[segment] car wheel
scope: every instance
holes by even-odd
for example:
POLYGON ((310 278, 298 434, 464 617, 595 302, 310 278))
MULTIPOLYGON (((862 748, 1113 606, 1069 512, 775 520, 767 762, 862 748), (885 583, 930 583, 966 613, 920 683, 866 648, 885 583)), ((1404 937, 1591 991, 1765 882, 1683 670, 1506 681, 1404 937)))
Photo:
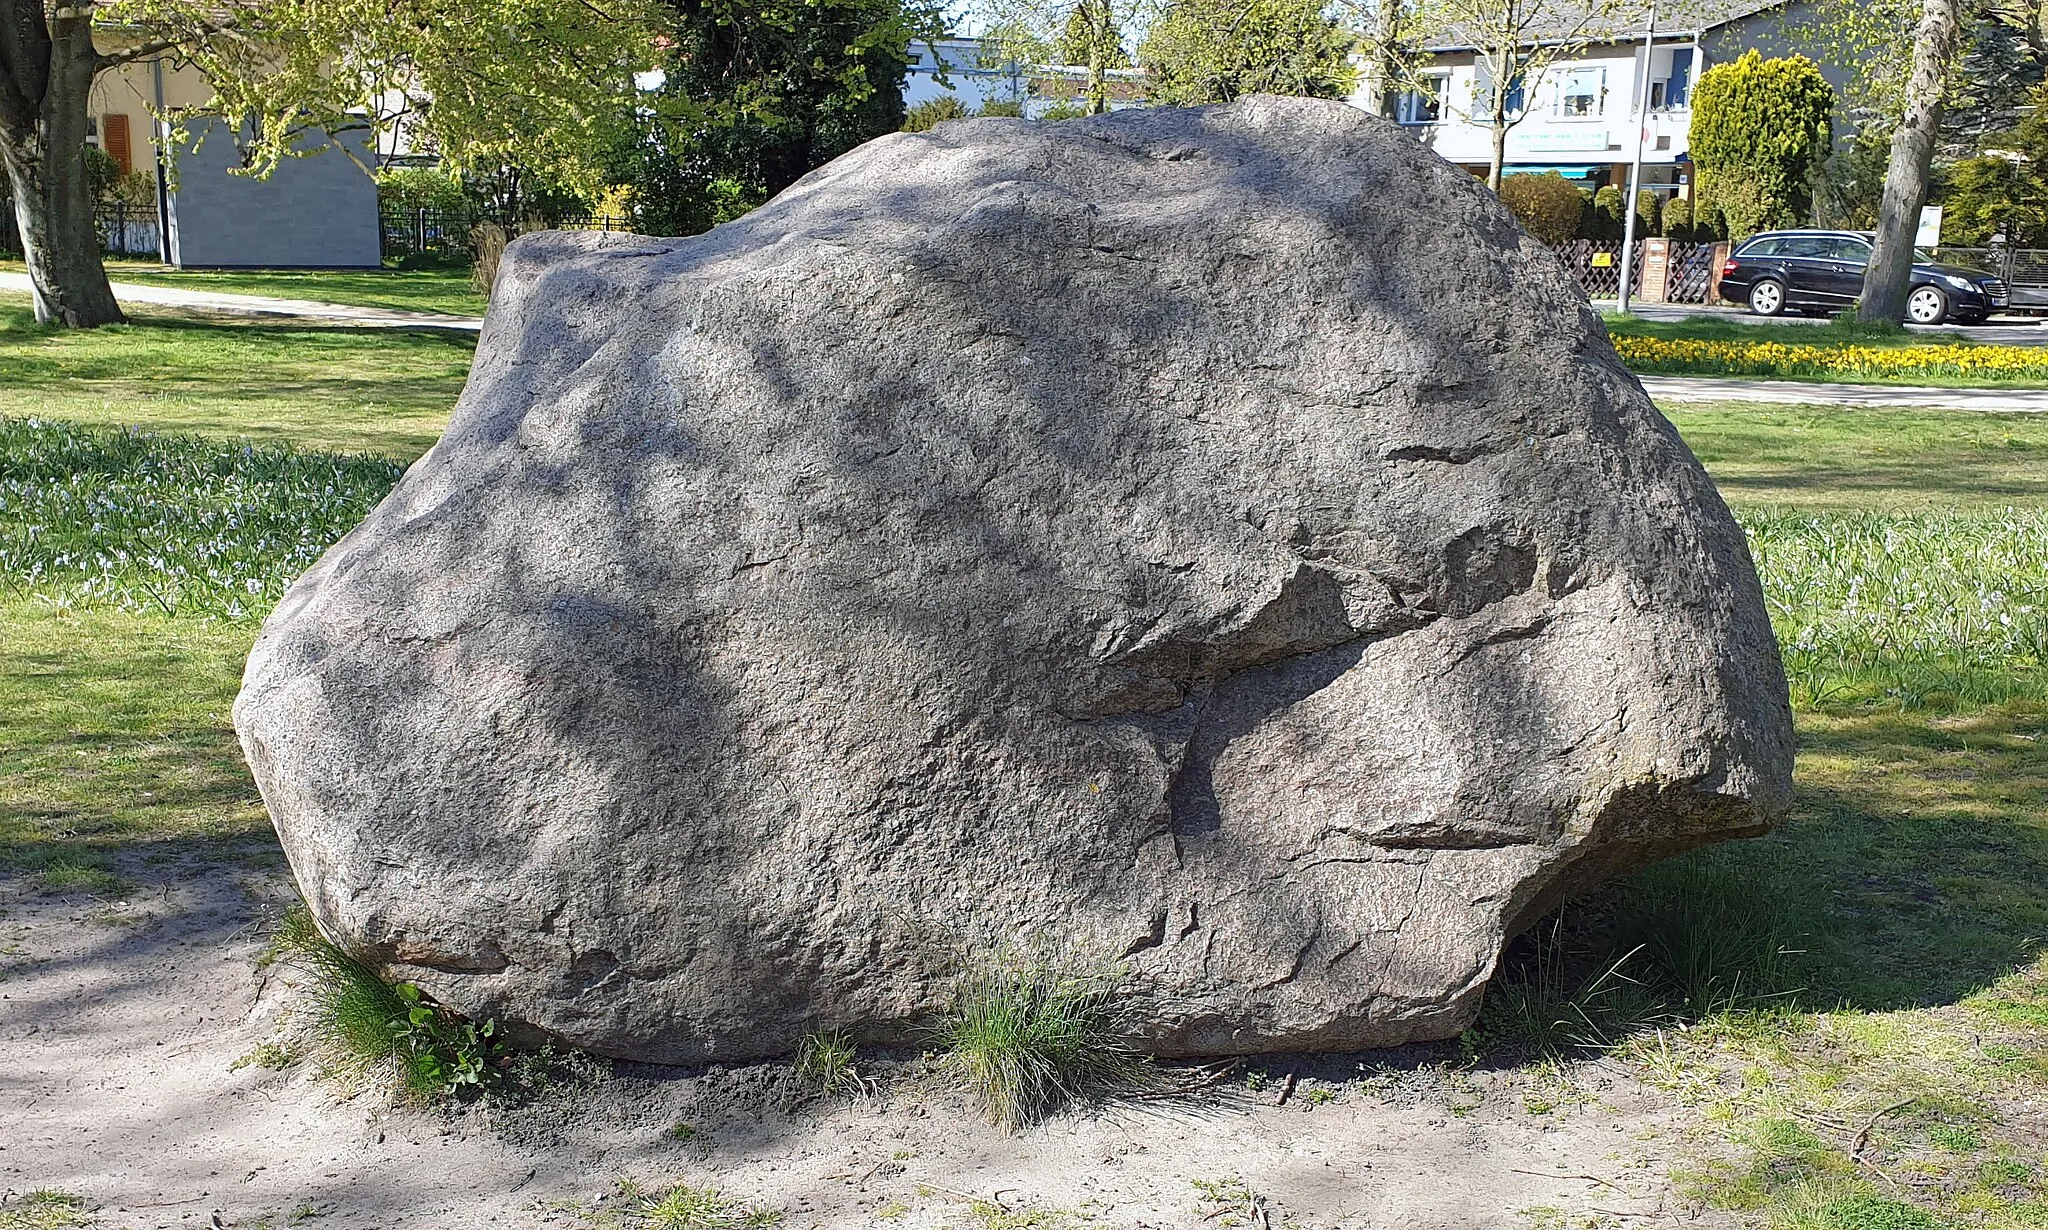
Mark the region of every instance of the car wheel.
POLYGON ((1913 323, 1923 325, 1939 324, 1947 317, 1949 309, 1948 298, 1939 288, 1929 285, 1912 288, 1907 303, 1907 317, 1913 323))
POLYGON ((1748 306, 1754 314, 1767 317, 1776 316, 1783 312, 1785 305, 1785 289, 1783 284, 1773 279, 1763 279, 1751 285, 1747 297, 1748 306))

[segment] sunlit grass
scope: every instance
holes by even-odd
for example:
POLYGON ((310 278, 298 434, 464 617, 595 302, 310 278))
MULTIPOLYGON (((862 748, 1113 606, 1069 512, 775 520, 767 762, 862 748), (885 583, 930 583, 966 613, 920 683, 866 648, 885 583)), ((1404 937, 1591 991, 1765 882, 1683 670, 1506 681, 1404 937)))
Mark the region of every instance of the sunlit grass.
POLYGON ((165 311, 134 310, 131 324, 88 330, 51 330, 34 325, 24 296, 0 293, 0 417, 35 417, 291 445, 305 450, 373 454, 410 462, 437 440, 466 378, 476 338, 467 334, 309 327, 202 319, 165 311))
MULTIPOLYGON (((115 282, 398 310, 472 316, 482 315, 487 302, 472 289, 468 269, 329 271, 303 270, 258 270, 212 271, 179 270, 146 260, 108 260, 107 273, 115 282)), ((20 262, 0 261, 0 271, 23 272, 20 262)))

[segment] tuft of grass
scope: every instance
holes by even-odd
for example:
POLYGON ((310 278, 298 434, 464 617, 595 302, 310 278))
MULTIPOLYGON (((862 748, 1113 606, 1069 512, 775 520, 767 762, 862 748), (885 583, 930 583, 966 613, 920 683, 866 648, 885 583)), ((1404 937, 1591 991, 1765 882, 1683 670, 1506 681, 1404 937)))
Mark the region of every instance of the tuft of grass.
POLYGON ((1629 1030, 1656 1019, 1662 1009, 1624 968, 1635 954, 1614 952, 1604 936, 1561 911, 1516 940, 1503 957, 1502 968, 1487 988, 1478 1026, 1461 1038, 1461 1050, 1469 1060, 1502 1049, 1547 1060, 1596 1053, 1612 1045, 1629 1030))
POLYGON ((55 1190, 36 1190, 11 1205, 0 1201, 0 1230, 66 1230, 93 1226, 94 1220, 86 1210, 85 1201, 78 1196, 55 1190))
POLYGON ((381 1068, 395 1071, 408 1095, 420 1101, 480 1092, 499 1077, 495 1062, 505 1051, 493 1021, 478 1025, 432 1002, 411 983, 387 984, 373 969, 320 933, 309 912, 301 906, 287 912, 275 940, 276 953, 308 977, 309 1027, 314 1042, 331 1065, 346 1072, 365 1073, 381 1068))
POLYGON ((1794 993, 1794 958, 1799 955, 1801 921, 1785 893, 1754 857, 1733 858, 1723 848, 1709 848, 1655 864, 1626 879, 1612 904, 1613 947, 1638 956, 1633 968, 1683 1017, 1691 1019, 1766 1005, 1794 993))
POLYGON ((857 1050, 849 1036, 840 1030, 807 1034, 800 1040, 794 1062, 794 1071, 799 1082, 813 1094, 826 1097, 865 1092, 866 1083, 857 1066, 857 1050))
POLYGON ((113 897, 125 895, 131 886, 112 870, 112 860, 104 853, 67 846, 58 846, 34 851, 9 861, 18 869, 30 872, 44 890, 57 894, 77 893, 95 897, 113 897))
POLYGON ((647 1194, 630 1180, 620 1180, 618 1195, 624 1207, 598 1215, 592 1222, 603 1230, 738 1230, 775 1225, 782 1219, 781 1211, 726 1196, 710 1186, 699 1188, 680 1184, 647 1194))
POLYGON ((1147 1066, 1144 1058, 1131 1044, 1119 970, 1067 956, 1025 955, 1009 952, 992 954, 962 975, 938 1037, 952 1064, 962 1073, 990 1122, 1009 1131, 1038 1122, 1066 1104, 1129 1089, 1141 1082, 1147 1066))

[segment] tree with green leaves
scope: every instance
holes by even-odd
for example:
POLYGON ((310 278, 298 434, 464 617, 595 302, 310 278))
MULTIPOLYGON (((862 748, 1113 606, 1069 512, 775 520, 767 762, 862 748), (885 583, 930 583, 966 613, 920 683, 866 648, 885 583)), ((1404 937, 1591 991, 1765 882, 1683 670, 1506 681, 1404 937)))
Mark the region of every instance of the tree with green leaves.
POLYGON ((1148 74, 1148 98, 1164 105, 1193 105, 1230 101, 1244 94, 1263 93, 1328 98, 1348 97, 1356 85, 1358 72, 1350 56, 1358 40, 1328 14, 1321 0, 1172 0, 1150 28, 1137 56, 1148 74))
POLYGON ((210 104, 183 119, 220 117, 237 133, 248 173, 263 175, 285 158, 302 155, 308 136, 405 126, 415 141, 432 146, 455 168, 518 165, 555 168, 570 176, 592 169, 599 137, 633 101, 632 76, 651 64, 659 25, 647 0, 0 0, 0 153, 29 267, 37 319, 80 328, 122 320, 102 264, 87 175, 87 102, 97 76, 134 62, 166 57, 196 66, 215 90, 210 104))
POLYGON ((894 0, 665 0, 661 86, 645 96, 607 164, 608 178, 635 186, 641 226, 665 234, 696 234, 771 197, 806 173, 874 137, 902 128, 906 116, 901 91, 913 42, 936 40, 944 30, 936 8, 894 0))
POLYGON ((1743 236, 1768 227, 1799 224, 1811 211, 1814 176, 1830 152, 1835 93, 1815 63, 1801 56, 1766 59, 1753 49, 1734 61, 1718 65, 1702 73, 1693 92, 1689 147, 1696 170, 1695 198, 1724 216, 1731 235, 1743 236))

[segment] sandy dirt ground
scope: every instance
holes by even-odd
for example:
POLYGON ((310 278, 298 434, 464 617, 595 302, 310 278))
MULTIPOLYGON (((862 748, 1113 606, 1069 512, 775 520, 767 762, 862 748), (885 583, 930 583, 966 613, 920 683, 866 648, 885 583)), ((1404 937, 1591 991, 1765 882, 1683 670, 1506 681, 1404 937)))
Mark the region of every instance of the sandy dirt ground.
POLYGON ((1582 1065, 1563 1074, 1461 1069, 1443 1048, 1272 1061, 1248 1081, 1242 1070, 1192 1098, 1138 1102, 1067 1115, 1012 1137, 988 1127, 955 1092, 887 1072, 876 1096, 804 1103, 785 1065, 685 1071, 631 1066, 516 1106, 437 1113, 405 1109, 377 1090, 348 1091, 302 1064, 280 1071, 238 1061, 274 1035, 294 996, 285 976, 259 967, 268 928, 291 893, 270 849, 165 853, 123 869, 136 890, 120 902, 48 894, 0 877, 0 1192, 9 1203, 42 1188, 76 1194, 105 1227, 583 1227, 629 1205, 617 1183, 701 1185, 781 1213, 784 1227, 1211 1227, 1229 1224, 1385 1230, 1729 1224, 1684 1208, 1666 1177, 1672 1161, 1692 1148, 1681 1109, 1613 1064, 1582 1065))

